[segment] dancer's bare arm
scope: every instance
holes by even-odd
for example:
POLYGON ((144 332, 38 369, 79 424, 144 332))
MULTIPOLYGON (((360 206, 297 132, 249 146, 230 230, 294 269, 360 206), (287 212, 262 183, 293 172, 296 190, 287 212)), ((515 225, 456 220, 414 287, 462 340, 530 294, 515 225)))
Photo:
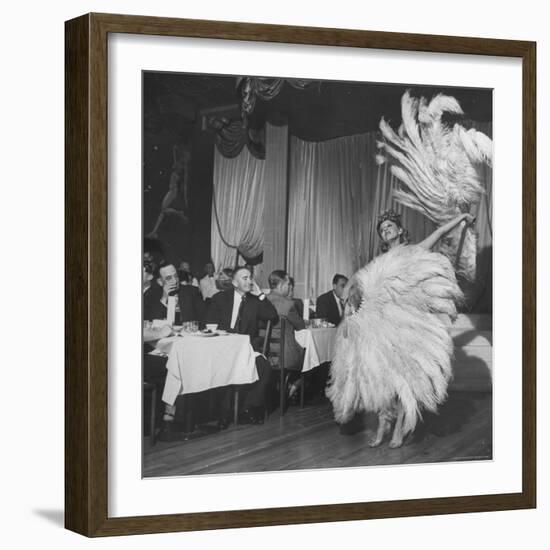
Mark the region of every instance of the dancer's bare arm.
POLYGON ((417 244, 420 246, 428 250, 429 250, 436 245, 438 241, 453 229, 461 222, 471 223, 475 219, 471 214, 467 213, 463 213, 458 216, 437 229, 430 235, 425 239, 417 244))

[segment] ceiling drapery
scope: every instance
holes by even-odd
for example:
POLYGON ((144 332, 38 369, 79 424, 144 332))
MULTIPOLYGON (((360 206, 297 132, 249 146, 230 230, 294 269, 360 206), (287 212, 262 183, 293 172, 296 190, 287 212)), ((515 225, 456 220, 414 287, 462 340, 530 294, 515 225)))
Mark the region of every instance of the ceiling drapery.
POLYGON ((226 117, 210 116, 207 120, 207 127, 215 132, 215 142, 218 150, 225 158, 236 158, 246 146, 251 154, 258 159, 265 159, 265 120, 253 116, 258 98, 268 102, 278 96, 286 82, 294 89, 303 90, 313 83, 309 80, 301 79, 267 78, 261 77, 238 77, 236 86, 239 93, 241 119, 237 120, 232 120, 226 117))

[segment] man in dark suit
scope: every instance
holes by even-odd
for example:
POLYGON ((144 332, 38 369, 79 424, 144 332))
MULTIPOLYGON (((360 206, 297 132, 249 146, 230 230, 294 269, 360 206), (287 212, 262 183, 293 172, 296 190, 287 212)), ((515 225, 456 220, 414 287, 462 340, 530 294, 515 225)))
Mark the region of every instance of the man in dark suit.
POLYGON ((341 274, 335 274, 332 281, 332 290, 318 297, 316 303, 316 317, 318 318, 325 319, 334 325, 338 325, 342 318, 344 312, 343 293, 345 287, 348 281, 347 277, 341 274))
MULTIPOLYGON (((235 270, 232 276, 232 289, 219 292, 212 297, 206 317, 206 323, 216 323, 220 329, 248 335, 256 352, 260 351, 258 335, 260 322, 273 321, 275 324, 278 320, 278 313, 252 278, 250 272, 247 268, 241 267, 235 270)), ((271 367, 265 357, 258 353, 256 357, 256 367, 259 379, 249 389, 244 400, 243 420, 254 423, 263 423, 265 398, 270 377, 271 367)), ((221 401, 221 427, 226 428, 229 422, 230 414, 229 392, 225 388, 218 390, 218 397, 221 401)))
MULTIPOLYGON (((160 279, 162 285, 160 298, 149 307, 148 314, 151 320, 156 319, 167 319, 167 308, 169 296, 177 296, 176 309, 176 316, 174 324, 178 325, 188 321, 197 321, 202 324, 204 316, 204 303, 197 288, 190 283, 189 276, 185 272, 182 274, 183 278, 181 286, 177 270, 173 264, 166 264, 161 266, 159 271, 160 279)), ((152 286, 157 283, 152 282, 152 286)))
MULTIPOLYGON (((303 366, 303 349, 297 342, 294 334, 295 330, 301 330, 305 328, 305 323, 302 317, 298 313, 294 302, 289 296, 289 292, 290 278, 287 272, 282 270, 275 270, 269 276, 268 280, 270 288, 270 292, 267 299, 272 303, 280 317, 287 319, 285 335, 284 363, 285 369, 292 371, 301 371, 303 366)), ((280 328, 278 323, 273 329, 272 334, 274 338, 280 338, 280 328)))

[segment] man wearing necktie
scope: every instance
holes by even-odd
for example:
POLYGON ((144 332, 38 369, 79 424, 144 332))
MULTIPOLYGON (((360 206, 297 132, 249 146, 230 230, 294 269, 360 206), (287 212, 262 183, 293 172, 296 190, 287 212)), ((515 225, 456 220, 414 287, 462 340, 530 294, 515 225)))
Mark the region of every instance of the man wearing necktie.
POLYGON ((338 325, 343 317, 344 311, 343 292, 348 281, 347 277, 341 274, 337 274, 333 276, 332 285, 332 290, 318 297, 316 304, 316 317, 318 318, 325 319, 334 325, 338 325))
MULTIPOLYGON (((212 297, 206 318, 208 323, 216 323, 220 329, 249 335, 254 351, 260 351, 261 340, 258 336, 261 322, 271 321, 275 324, 278 320, 277 311, 261 291, 247 268, 239 267, 234 271, 232 279, 232 289, 217 293, 212 297)), ((256 423, 263 423, 265 398, 270 376, 271 367, 265 357, 259 354, 256 357, 256 367, 259 379, 248 390, 244 399, 244 410, 243 414, 245 421, 256 423)), ((222 414, 220 423, 222 428, 227 427, 230 417, 230 394, 225 388, 218 392, 218 397, 221 401, 222 414)))
MULTIPOLYGON (((171 296, 175 296, 176 300, 176 311, 175 320, 173 324, 180 325, 184 322, 191 321, 197 321, 202 323, 204 312, 204 304, 196 287, 192 286, 189 277, 185 272, 181 281, 174 264, 166 263, 160 266, 159 272, 161 287, 155 302, 147 304, 147 308, 144 307, 144 319, 150 320, 159 319, 167 319, 168 311, 168 301, 171 296)), ((158 286, 156 282, 152 281, 151 286, 156 285, 158 286)))

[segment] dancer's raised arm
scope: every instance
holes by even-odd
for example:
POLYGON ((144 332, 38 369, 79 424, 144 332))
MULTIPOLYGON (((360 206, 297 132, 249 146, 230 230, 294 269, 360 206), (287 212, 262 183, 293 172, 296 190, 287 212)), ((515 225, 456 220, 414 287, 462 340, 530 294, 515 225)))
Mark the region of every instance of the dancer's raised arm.
POLYGON ((429 250, 436 245, 439 240, 447 234, 453 229, 460 223, 464 221, 468 224, 472 223, 475 218, 471 214, 467 213, 463 213, 458 216, 452 220, 443 225, 437 229, 430 235, 425 239, 417 245, 427 250, 429 250))

